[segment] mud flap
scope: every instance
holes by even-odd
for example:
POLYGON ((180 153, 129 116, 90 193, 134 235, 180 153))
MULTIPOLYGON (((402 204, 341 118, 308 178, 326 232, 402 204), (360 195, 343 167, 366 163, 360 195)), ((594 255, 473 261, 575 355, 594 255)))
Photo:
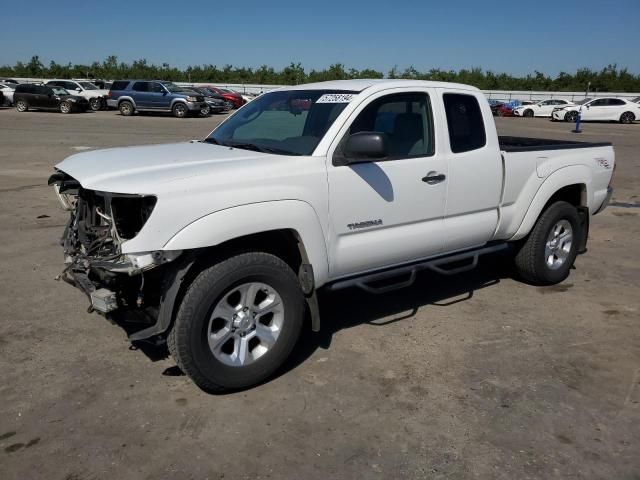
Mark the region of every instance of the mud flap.
POLYGON ((173 270, 173 274, 168 276, 165 281, 157 318, 156 323, 144 329, 131 334, 128 339, 132 342, 143 340, 166 332, 171 325, 175 302, 183 281, 188 272, 195 262, 195 260, 191 259, 173 270))
POLYGON ((578 207, 578 215, 580 220, 581 234, 577 249, 577 254, 583 254, 587 252, 587 245, 589 230, 590 220, 589 211, 587 207, 578 207))

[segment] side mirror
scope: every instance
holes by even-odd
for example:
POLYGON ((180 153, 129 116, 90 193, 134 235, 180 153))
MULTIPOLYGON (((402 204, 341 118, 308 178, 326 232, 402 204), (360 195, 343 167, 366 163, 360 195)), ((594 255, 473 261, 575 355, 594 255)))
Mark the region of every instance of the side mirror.
POLYGON ((79 93, 80 92, 83 90, 79 87, 74 90, 79 93))
POLYGON ((386 133, 376 132, 359 132, 350 136, 347 140, 345 144, 343 156, 340 160, 340 164, 344 165, 382 160, 388 156, 388 139, 386 133))

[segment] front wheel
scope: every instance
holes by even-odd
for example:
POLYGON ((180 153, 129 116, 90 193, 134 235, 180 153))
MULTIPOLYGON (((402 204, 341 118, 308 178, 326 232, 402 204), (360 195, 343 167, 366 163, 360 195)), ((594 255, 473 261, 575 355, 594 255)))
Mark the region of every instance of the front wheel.
POLYGON ((559 201, 551 205, 542 213, 528 237, 520 246, 515 258, 516 269, 521 277, 527 281, 540 285, 549 285, 558 283, 564 280, 568 275, 577 255, 577 247, 583 234, 577 210, 575 206, 563 201, 559 201))
POLYGON ((187 106, 184 104, 180 102, 178 102, 173 106, 172 111, 174 117, 179 118, 185 118, 188 114, 189 111, 187 106))
POLYGON ((243 388, 254 385, 266 379, 282 365, 291 352, 299 337, 304 317, 304 299, 297 277, 290 267, 278 257, 263 252, 250 252, 229 258, 203 271, 188 288, 178 311, 174 325, 167 340, 169 349, 178 366, 202 389, 212 391, 243 388))
POLYGON ((571 123, 575 123, 577 119, 578 115, 578 113, 573 111, 566 113, 564 119, 567 122, 571 123))
POLYGON ((65 102, 61 102, 59 108, 60 112, 64 114, 68 114, 71 113, 72 109, 72 105, 68 102, 64 101, 65 102))
POLYGON ((529 109, 525 110, 523 113, 524 118, 525 117, 530 118, 534 117, 534 113, 533 110, 529 109))

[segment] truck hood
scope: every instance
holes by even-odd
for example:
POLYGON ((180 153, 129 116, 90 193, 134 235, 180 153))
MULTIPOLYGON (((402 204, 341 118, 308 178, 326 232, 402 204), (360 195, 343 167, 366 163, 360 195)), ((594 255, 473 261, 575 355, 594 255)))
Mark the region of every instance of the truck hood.
POLYGON ((246 171, 255 174, 276 162, 284 161, 290 157, 262 153, 194 141, 170 144, 116 148, 85 152, 69 157, 57 165, 56 169, 64 172, 80 182, 83 188, 114 193, 153 194, 178 188, 177 183, 198 176, 216 176, 216 184, 228 175, 236 177, 246 171))

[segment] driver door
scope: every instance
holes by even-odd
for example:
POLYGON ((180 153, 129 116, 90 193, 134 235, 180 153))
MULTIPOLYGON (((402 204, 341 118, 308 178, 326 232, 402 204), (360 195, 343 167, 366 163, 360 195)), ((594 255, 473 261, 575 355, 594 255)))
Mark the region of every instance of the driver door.
POLYGON ((439 254, 443 251, 445 236, 443 230, 447 184, 447 160, 436 148, 434 121, 431 99, 436 97, 431 89, 395 89, 373 95, 355 110, 347 124, 342 128, 329 151, 328 165, 330 225, 329 260, 330 276, 334 278, 407 262, 439 254), (350 135, 365 131, 374 131, 386 134, 389 146, 387 159, 342 165, 335 160, 341 156, 346 140, 350 135))
POLYGON ((596 99, 587 104, 582 108, 581 115, 582 120, 601 120, 605 114, 606 106, 608 104, 606 99, 596 99))

